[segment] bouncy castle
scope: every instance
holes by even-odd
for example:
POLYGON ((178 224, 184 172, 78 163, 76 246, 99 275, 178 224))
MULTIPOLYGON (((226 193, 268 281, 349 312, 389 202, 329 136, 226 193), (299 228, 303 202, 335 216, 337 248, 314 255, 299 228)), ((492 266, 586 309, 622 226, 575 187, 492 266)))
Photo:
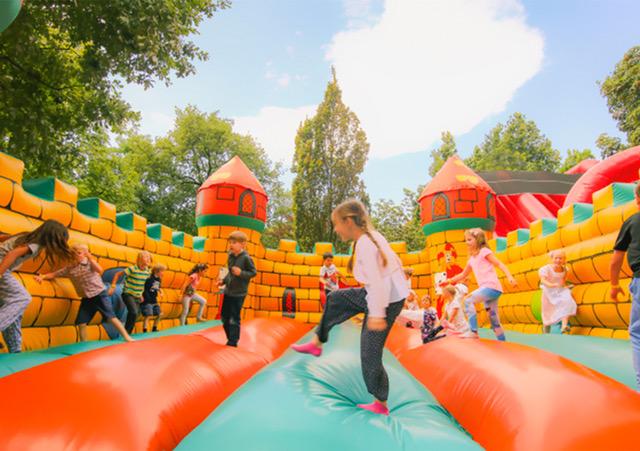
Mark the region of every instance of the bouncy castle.
MULTIPOLYGON (((90 341, 79 343, 75 320, 80 298, 66 278, 35 284, 34 275, 51 270, 41 258, 22 266, 17 274, 33 298, 23 317, 23 354, 0 354, 0 393, 7 404, 1 415, 0 449, 159 449, 312 450, 490 449, 501 450, 558 449, 637 449, 635 433, 640 425, 640 396, 636 392, 627 332, 630 312, 630 298, 616 303, 608 298, 610 256, 621 223, 637 210, 633 194, 640 168, 640 146, 604 160, 575 168, 573 174, 475 173, 457 157, 451 157, 423 190, 419 199, 425 248, 409 253, 405 242, 391 243, 404 266, 414 268, 413 286, 418 295, 439 299, 441 281, 460 273, 467 263, 464 229, 479 227, 491 236, 490 246, 517 279, 517 288, 508 288, 498 304, 508 342, 501 344, 482 332, 483 339, 471 341, 450 337, 423 345, 418 331, 397 326, 391 332, 384 358, 391 382, 390 417, 377 417, 354 407, 368 396, 360 375, 358 328, 351 322, 335 328, 321 358, 315 359, 288 351, 289 346, 309 335, 322 310, 318 279, 323 253, 333 250, 331 243, 316 243, 312 253, 301 252, 294 240, 281 240, 277 249, 266 249, 260 242, 266 219, 268 193, 238 156, 219 168, 198 190, 196 211, 197 237, 146 220, 98 198, 79 199, 77 188, 54 178, 23 180, 23 162, 0 152, 0 233, 12 234, 33 229, 43 221, 54 218, 69 228, 72 241, 86 243, 108 275, 133 263, 142 249, 167 266, 163 284, 161 331, 129 344, 109 339, 111 332, 96 319, 89 326, 90 341), (240 348, 227 348, 217 317, 222 299, 214 282, 227 260, 227 235, 241 229, 249 238, 247 249, 258 267, 244 305, 240 348), (548 252, 564 249, 578 309, 569 335, 542 334, 539 268, 548 263, 548 252), (180 292, 188 271, 195 263, 209 263, 208 273, 198 288, 207 301, 206 322, 196 324, 193 310, 186 326, 179 326, 180 292)), ((632 273, 625 262, 621 284, 626 294, 632 273)), ((349 255, 336 255, 335 263, 344 274, 349 255)), ((479 310, 480 324, 488 322, 479 310)))

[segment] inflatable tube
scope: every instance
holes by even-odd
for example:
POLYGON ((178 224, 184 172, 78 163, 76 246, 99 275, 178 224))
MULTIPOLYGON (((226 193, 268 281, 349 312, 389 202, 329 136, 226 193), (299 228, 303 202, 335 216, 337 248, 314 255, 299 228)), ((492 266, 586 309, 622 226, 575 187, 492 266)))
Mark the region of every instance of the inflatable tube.
MULTIPOLYGON (((0 379, 0 391, 3 401, 0 417, 3 432, 0 436, 0 449, 122 449, 131 450, 154 449, 173 449, 183 437, 195 427, 232 392, 269 362, 259 354, 214 343, 203 334, 168 336, 108 347, 47 363, 0 379)), ((276 323, 293 321, 270 319, 271 325, 262 323, 260 332, 269 343, 270 329, 276 330, 278 335, 288 337, 292 343, 298 330, 307 325, 291 324, 286 333, 276 323)), ((244 327, 250 333, 252 328, 249 320, 244 327)))
POLYGON ((362 379, 359 357, 359 329, 350 323, 333 329, 321 357, 317 358, 288 351, 277 361, 263 370, 229 398, 199 426, 181 442, 177 449, 190 451, 199 450, 323 451, 334 450, 392 451, 399 450, 476 450, 480 449, 427 391, 389 353, 385 353, 385 364, 390 380, 390 417, 381 417, 357 408, 354 404, 370 400, 362 379))
POLYGON ((588 171, 592 167, 598 164, 601 160, 593 159, 585 159, 571 168, 564 172, 564 174, 582 174, 588 171))
POLYGON ((399 361, 435 395, 442 404, 479 443, 488 450, 556 449, 561 450, 610 449, 637 449, 637 432, 640 427, 640 395, 614 380, 574 362, 547 352, 512 343, 480 340, 466 340, 452 337, 442 339, 403 353, 399 361))
POLYGON ((574 203, 591 203, 593 193, 615 182, 624 183, 629 183, 638 180, 640 167, 640 145, 621 152, 610 157, 587 170, 578 180, 568 194, 563 205, 568 206, 574 203))

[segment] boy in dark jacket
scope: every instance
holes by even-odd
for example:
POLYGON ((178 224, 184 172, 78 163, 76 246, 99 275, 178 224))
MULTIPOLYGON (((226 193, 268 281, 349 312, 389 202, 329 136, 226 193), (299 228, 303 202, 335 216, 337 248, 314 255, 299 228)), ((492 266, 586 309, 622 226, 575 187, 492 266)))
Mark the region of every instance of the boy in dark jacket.
POLYGON ((224 290, 224 296, 221 314, 224 330, 227 337, 227 346, 237 347, 240 336, 241 311, 245 297, 246 297, 250 281, 257 273, 255 266, 251 258, 246 251, 247 235, 241 231, 234 231, 229 236, 228 240, 229 244, 228 273, 222 282, 224 290))

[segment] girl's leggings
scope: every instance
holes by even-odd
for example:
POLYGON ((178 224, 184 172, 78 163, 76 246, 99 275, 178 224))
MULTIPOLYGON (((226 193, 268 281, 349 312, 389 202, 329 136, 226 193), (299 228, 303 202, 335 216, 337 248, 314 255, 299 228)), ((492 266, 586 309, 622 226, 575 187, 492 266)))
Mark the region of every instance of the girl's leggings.
POLYGON ((20 282, 8 271, 0 278, 0 330, 6 343, 10 353, 17 353, 22 351, 22 340, 21 325, 23 314, 31 300, 31 296, 20 282))
POLYGON ((465 306, 470 326, 471 331, 477 333, 478 329, 477 317, 475 305, 476 303, 483 302, 490 319, 491 326, 498 340, 505 341, 505 336, 500 321, 498 313, 498 300, 502 293, 500 291, 490 288, 484 287, 480 287, 472 293, 470 297, 465 300, 465 306))
POLYGON ((190 308, 191 302, 192 300, 199 303, 199 308, 197 314, 197 319, 202 321, 204 309, 206 305, 206 300, 202 297, 196 293, 192 294, 194 295, 184 296, 182 299, 183 308, 180 319, 181 325, 185 325, 190 308))
POLYGON ((382 362, 383 350, 389 331, 403 307, 404 300, 391 303, 387 308, 386 315, 387 329, 380 331, 371 331, 366 326, 368 315, 365 288, 350 288, 331 292, 328 297, 324 312, 316 331, 319 340, 324 343, 328 340, 329 331, 335 326, 360 313, 365 313, 365 319, 362 326, 361 337, 361 364, 363 376, 368 392, 380 401, 386 401, 388 397, 389 387, 388 377, 382 362))

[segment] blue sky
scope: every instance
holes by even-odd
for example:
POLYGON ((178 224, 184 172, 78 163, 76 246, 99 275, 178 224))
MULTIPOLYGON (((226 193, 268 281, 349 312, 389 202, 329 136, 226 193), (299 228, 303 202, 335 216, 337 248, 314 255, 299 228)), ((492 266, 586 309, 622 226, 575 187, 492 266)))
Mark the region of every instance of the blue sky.
POLYGON ((534 121, 564 155, 569 148, 594 148, 595 138, 602 132, 620 136, 596 84, 605 78, 627 49, 640 43, 636 19, 640 16, 640 2, 629 0, 572 0, 554 1, 532 0, 459 0, 437 1, 405 0, 236 0, 230 9, 219 12, 213 19, 203 22, 194 41, 211 55, 208 61, 196 63, 197 73, 185 79, 176 79, 169 88, 161 85, 146 91, 136 85, 125 88, 125 98, 142 113, 141 132, 159 136, 171 128, 174 108, 192 104, 207 112, 219 111, 221 116, 235 119, 238 132, 252 134, 274 160, 291 161, 296 125, 320 103, 333 63, 347 104, 358 114, 371 144, 371 155, 363 177, 372 198, 401 198, 403 186, 413 188, 428 181, 429 150, 439 145, 439 131, 447 129, 454 133, 462 157, 467 156, 493 126, 518 110, 534 121))

